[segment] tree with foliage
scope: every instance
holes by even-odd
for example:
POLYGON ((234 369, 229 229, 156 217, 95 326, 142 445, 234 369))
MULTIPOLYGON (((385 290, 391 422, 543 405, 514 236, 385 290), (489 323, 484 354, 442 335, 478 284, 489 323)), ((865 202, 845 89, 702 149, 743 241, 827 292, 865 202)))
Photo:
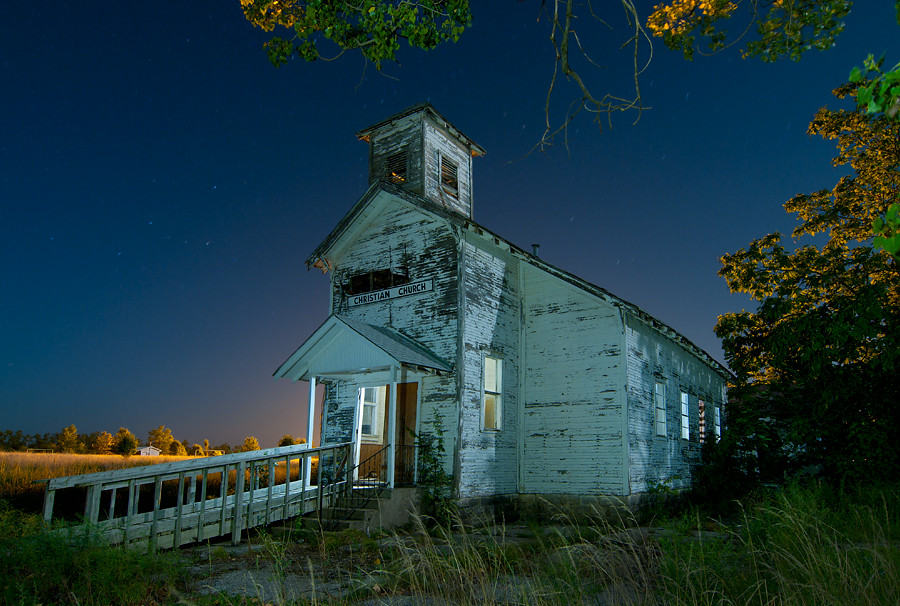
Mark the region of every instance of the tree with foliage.
POLYGON ((28 447, 45 450, 52 448, 54 443, 54 436, 49 433, 45 433, 43 434, 35 434, 32 436, 28 436, 26 447, 28 447))
POLYGON ((278 447, 289 446, 301 443, 300 441, 296 439, 292 436, 288 434, 286 434, 278 441, 277 445, 278 447))
POLYGON ((131 456, 139 446, 139 442, 135 435, 126 428, 122 427, 121 426, 113 438, 113 452, 122 456, 125 457, 131 456))
POLYGON ((173 440, 171 444, 167 453, 172 456, 188 456, 187 451, 184 446, 181 442, 177 440, 173 440))
POLYGON ((100 431, 97 435, 93 442, 91 450, 97 454, 109 454, 113 452, 114 437, 108 431, 100 431))
POLYGON ((96 431, 95 432, 85 433, 79 433, 77 438, 78 444, 77 453, 92 453, 94 445, 100 433, 96 431))
POLYGON ((12 431, 14 430, 7 429, 0 433, 0 449, 11 451, 17 451, 24 450, 27 446, 29 440, 29 436, 27 436, 20 430, 12 431))
POLYGON ((163 425, 161 425, 156 428, 152 429, 148 432, 148 444, 159 448, 162 453, 168 453, 175 439, 170 429, 169 429, 163 425))
POLYGON ((728 31, 720 26, 733 18, 744 19, 738 25, 739 41, 754 25, 758 38, 749 40, 744 53, 744 57, 757 57, 769 63, 785 56, 798 61, 804 52, 814 49, 825 50, 833 46, 835 39, 844 29, 844 19, 852 8, 853 0, 749 0, 733 2, 729 0, 672 0, 655 7, 648 20, 648 27, 654 36, 661 37, 668 48, 681 51, 686 59, 693 59, 697 36, 708 39, 708 51, 718 51, 737 41, 728 41, 728 31), (739 10, 741 4, 746 4, 746 11, 739 10))
POLYGON ((241 452, 249 452, 251 451, 260 450, 260 445, 257 439, 253 436, 246 437, 239 450, 241 452))
MULTIPOLYGON (((709 51, 719 51, 746 38, 744 56, 773 61, 786 56, 797 61, 808 49, 829 49, 844 29, 844 21, 854 2, 848 0, 667 0, 654 7, 645 21, 632 0, 607 3, 585 3, 572 0, 543 0, 522 5, 526 8, 538 7, 539 20, 547 24, 549 49, 555 60, 549 79, 545 107, 546 127, 538 146, 542 148, 553 144, 558 136, 567 137, 569 124, 583 111, 593 116, 599 128, 602 117, 616 112, 643 111, 639 78, 652 57, 652 37, 660 37, 668 48, 681 51, 687 59, 693 59, 698 37, 707 39, 709 51), (616 19, 624 25, 625 35, 619 40, 620 48, 627 51, 634 75, 630 92, 614 91, 608 83, 597 83, 604 71, 598 67, 610 60, 592 55, 590 24, 602 26, 607 34, 617 36, 616 19), (564 80, 574 86, 574 96, 561 120, 550 107, 558 86, 564 80), (722 24, 735 22, 738 35, 732 37, 722 24)), ((459 38, 472 21, 469 0, 363 0, 354 4, 332 0, 240 0, 246 20, 266 31, 287 30, 287 37, 275 36, 265 44, 270 61, 277 66, 283 65, 294 55, 311 62, 323 57, 322 44, 329 41, 335 47, 332 56, 356 49, 380 70, 383 61, 394 61, 404 38, 411 46, 426 50, 459 38)), ((900 0, 895 1, 900 14, 900 0)))
POLYGON ((276 66, 283 65, 296 52, 299 57, 309 62, 322 58, 321 43, 326 40, 335 45, 337 54, 350 50, 357 50, 380 69, 382 61, 394 61, 402 39, 412 46, 427 50, 447 41, 456 41, 472 20, 468 0, 402 0, 398 1, 366 0, 351 3, 327 0, 240 0, 245 16, 253 25, 270 32, 277 27, 284 27, 292 33, 291 38, 273 37, 266 45, 269 59, 276 66))
POLYGON ((57 451, 65 453, 75 453, 78 449, 78 434, 76 426, 73 424, 66 427, 57 435, 57 451))
MULTIPOLYGON (((900 348, 900 264, 886 252, 872 247, 872 225, 900 196, 900 122, 857 108, 851 111, 820 109, 808 132, 836 142, 838 154, 832 163, 853 168, 853 175, 842 177, 833 189, 795 196, 785 204, 786 211, 797 214, 799 222, 792 235, 796 239, 815 237, 813 242, 789 250, 776 232, 754 241, 745 249, 723 257, 721 273, 732 291, 745 293, 758 302, 757 311, 723 314, 715 327, 729 363, 738 376, 737 405, 730 410, 729 423, 744 426, 733 437, 744 442, 735 449, 768 455, 777 476, 785 468, 802 469, 821 465, 821 472, 832 478, 871 479, 900 479, 900 454, 895 447, 900 437, 900 386, 895 371, 900 348)), ((834 91, 839 98, 851 97, 861 84, 853 82, 834 91)))

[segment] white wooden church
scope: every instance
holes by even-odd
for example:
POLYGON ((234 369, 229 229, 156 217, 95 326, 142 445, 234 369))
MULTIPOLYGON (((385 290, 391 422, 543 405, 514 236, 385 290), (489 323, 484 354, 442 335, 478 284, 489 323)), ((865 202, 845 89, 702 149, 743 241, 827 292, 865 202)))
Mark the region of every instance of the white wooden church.
POLYGON ((704 437, 721 434, 728 370, 681 335, 632 304, 508 242, 472 219, 472 163, 485 152, 428 104, 414 106, 356 134, 369 145, 369 188, 305 262, 330 276, 330 316, 277 370, 274 376, 310 382, 310 413, 316 384, 325 384, 321 444, 353 442, 357 462, 387 445, 386 480, 395 486, 415 482, 415 458, 400 454, 412 444, 411 432, 430 432, 435 417, 444 429, 446 470, 453 474, 455 495, 461 502, 542 495, 550 498, 615 496, 627 501, 661 482, 678 489, 687 486, 704 437))

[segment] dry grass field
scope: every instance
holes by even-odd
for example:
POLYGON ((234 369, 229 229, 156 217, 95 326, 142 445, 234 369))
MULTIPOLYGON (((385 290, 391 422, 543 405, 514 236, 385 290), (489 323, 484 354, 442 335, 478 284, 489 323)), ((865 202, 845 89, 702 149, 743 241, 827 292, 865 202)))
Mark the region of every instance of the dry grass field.
POLYGON ((195 457, 179 457, 171 456, 149 457, 132 456, 127 458, 117 455, 85 455, 73 454, 0 452, 0 500, 6 501, 15 508, 29 512, 40 512, 43 500, 44 485, 33 483, 38 480, 69 475, 75 475, 138 466, 185 460, 195 457))

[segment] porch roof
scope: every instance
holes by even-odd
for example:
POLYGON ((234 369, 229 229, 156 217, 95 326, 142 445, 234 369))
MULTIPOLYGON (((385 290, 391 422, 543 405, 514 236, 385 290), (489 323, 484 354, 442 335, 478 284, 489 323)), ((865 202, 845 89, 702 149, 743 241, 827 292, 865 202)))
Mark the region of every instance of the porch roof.
POLYGON ((452 371, 452 366, 425 347, 412 339, 388 328, 374 326, 337 315, 332 315, 273 373, 276 378, 287 377, 293 381, 307 380, 312 376, 323 377, 352 374, 384 369, 393 366, 444 372, 452 371))

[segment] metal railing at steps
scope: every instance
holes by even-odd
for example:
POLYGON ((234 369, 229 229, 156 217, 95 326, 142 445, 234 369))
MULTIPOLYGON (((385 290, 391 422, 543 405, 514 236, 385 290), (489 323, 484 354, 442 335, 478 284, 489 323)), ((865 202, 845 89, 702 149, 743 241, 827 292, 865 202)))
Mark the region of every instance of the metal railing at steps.
MULTIPOLYGON (((352 519, 356 512, 366 508, 369 503, 378 499, 390 488, 387 460, 390 447, 386 445, 350 469, 347 476, 353 480, 349 483, 343 483, 342 493, 334 502, 334 506, 318 511, 321 527, 326 530, 333 530, 343 522, 352 519)), ((397 445, 395 457, 395 486, 415 486, 416 452, 416 445, 397 445)))
POLYGON ((57 492, 62 497, 85 499, 81 530, 98 531, 109 544, 123 544, 151 550, 174 547, 230 534, 234 544, 239 543, 243 530, 331 507, 338 497, 349 492, 351 443, 309 449, 305 444, 86 474, 37 481, 46 484, 43 517, 46 524, 53 523, 57 492))

